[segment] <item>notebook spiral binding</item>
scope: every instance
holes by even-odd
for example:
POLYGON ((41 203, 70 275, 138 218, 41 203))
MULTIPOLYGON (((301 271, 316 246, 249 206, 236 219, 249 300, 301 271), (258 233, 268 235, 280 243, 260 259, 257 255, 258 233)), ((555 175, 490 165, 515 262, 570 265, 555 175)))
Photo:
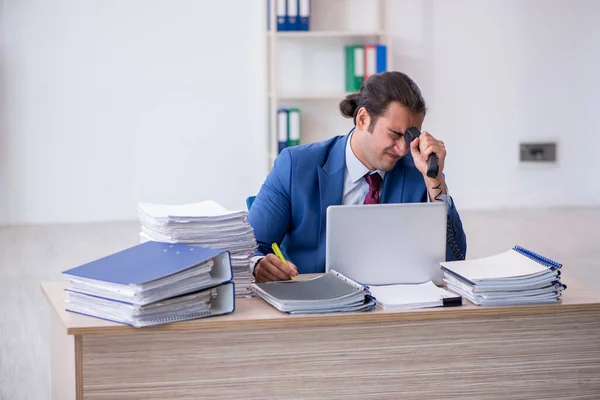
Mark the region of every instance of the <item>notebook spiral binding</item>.
POLYGON ((516 245, 512 249, 536 262, 549 268, 552 270, 560 269, 562 266, 562 264, 541 255, 524 248, 520 246, 516 245))
POLYGON ((559 280, 557 280, 550 283, 558 290, 556 291, 562 292, 562 291, 567 289, 567 285, 563 283, 559 280))
POLYGON ((199 312, 195 312, 183 315, 175 316, 169 316, 147 320, 146 322, 151 323, 173 322, 183 320, 191 319, 201 317, 209 316, 212 312, 209 310, 199 312))

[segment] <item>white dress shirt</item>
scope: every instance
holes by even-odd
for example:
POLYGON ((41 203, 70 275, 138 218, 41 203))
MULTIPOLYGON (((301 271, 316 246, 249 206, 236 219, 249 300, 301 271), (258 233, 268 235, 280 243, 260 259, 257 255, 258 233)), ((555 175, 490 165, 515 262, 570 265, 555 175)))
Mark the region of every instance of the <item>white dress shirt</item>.
MULTIPOLYGON (((353 131, 347 141, 345 153, 346 163, 342 204, 347 205, 363 204, 365 198, 369 191, 369 185, 364 176, 368 173, 379 173, 383 179, 379 189, 380 199, 383 184, 383 180, 386 172, 381 170, 371 171, 357 158, 352 149, 350 144, 353 131)), ((452 204, 452 198, 447 194, 441 194, 440 198, 449 208, 452 204)), ((427 195, 427 202, 430 202, 429 195, 427 195)))
MULTIPOLYGON (((345 152, 346 165, 344 175, 344 179, 342 203, 344 205, 350 205, 363 204, 365 198, 369 191, 369 185, 364 176, 369 173, 379 173, 382 178, 382 183, 385 177, 385 171, 375 170, 377 171, 370 171, 355 155, 351 147, 352 132, 347 141, 345 152)), ((381 183, 379 190, 381 195, 382 184, 381 183)))

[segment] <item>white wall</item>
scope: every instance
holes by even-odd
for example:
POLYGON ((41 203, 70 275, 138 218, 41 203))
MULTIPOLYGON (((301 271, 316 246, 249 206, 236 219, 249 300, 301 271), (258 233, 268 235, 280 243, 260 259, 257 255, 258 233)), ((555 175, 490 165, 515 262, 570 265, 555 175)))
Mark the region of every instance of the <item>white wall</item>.
MULTIPOLYGON (((5 0, 6 44, 1 63, 4 89, 6 129, 0 136, 0 166, 5 174, 5 223, 134 219, 137 200, 184 202, 213 198, 229 207, 243 207, 243 198, 257 190, 265 174, 266 130, 264 12, 262 0, 195 0, 172 2, 156 0, 55 0, 52 4, 38 0, 5 0), (234 4, 241 13, 232 14, 234 4)), ((430 111, 424 127, 445 141, 448 148, 447 173, 451 192, 462 209, 530 206, 600 205, 599 118, 596 109, 600 101, 599 55, 600 27, 594 17, 600 14, 600 2, 589 0, 388 0, 393 33, 393 68, 409 73, 423 89, 430 111), (518 163, 518 141, 559 139, 558 166, 523 166, 518 163)), ((311 128, 310 136, 344 134, 350 123, 337 115, 337 101, 304 104, 308 113, 325 113, 323 133, 311 128)))
POLYGON ((1 60, 7 105, 5 112, 7 130, 2 132, 1 164, 6 176, 5 223, 36 223, 136 219, 136 201, 189 202, 212 198, 230 208, 245 207, 244 198, 258 189, 266 168, 266 122, 264 29, 266 22, 262 0, 192 0, 178 1, 144 0, 57 0, 50 2, 39 0, 5 0, 6 46, 1 60))
POLYGON ((5 121, 6 119, 6 109, 7 105, 6 98, 6 81, 5 76, 6 72, 5 57, 5 14, 4 10, 5 6, 5 0, 0 0, 0 226, 7 221, 7 217, 8 197, 6 180, 8 175, 8 164, 6 154, 8 153, 7 144, 7 134, 5 121))
POLYGON ((598 153, 600 146, 600 120, 597 108, 600 103, 600 25, 596 22, 600 11, 600 2, 589 0, 428 0, 392 0, 394 9, 389 20, 394 26, 395 68, 407 72, 421 85, 431 110, 424 127, 445 141, 448 151, 446 171, 451 192, 462 208, 495 208, 502 207, 600 205, 600 164, 598 153), (558 163, 554 166, 524 165, 519 163, 519 141, 558 140, 558 163))

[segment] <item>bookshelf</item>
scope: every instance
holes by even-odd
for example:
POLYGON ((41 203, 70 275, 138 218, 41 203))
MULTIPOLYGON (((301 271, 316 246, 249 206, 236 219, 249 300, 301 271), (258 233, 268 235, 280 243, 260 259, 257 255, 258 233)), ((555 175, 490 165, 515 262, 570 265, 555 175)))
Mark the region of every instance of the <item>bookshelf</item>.
POLYGON ((351 30, 347 31, 294 31, 268 32, 268 36, 273 36, 281 38, 315 38, 338 37, 358 37, 381 36, 385 34, 383 31, 376 31, 370 32, 356 31, 351 30))
POLYGON ((345 61, 344 46, 352 45, 382 44, 386 46, 387 58, 387 70, 391 70, 391 43, 389 30, 385 23, 386 7, 386 0, 310 0, 310 23, 309 30, 299 31, 285 31, 277 30, 277 0, 267 0, 265 7, 269 28, 265 30, 267 43, 267 86, 266 95, 268 99, 268 171, 278 154, 277 115, 278 108, 296 108, 301 110, 301 144, 324 140, 346 131, 350 121, 341 116, 338 109, 339 102, 348 94, 345 84, 345 61))
POLYGON ((271 98, 275 97, 280 100, 311 100, 309 99, 318 100, 336 100, 341 99, 351 92, 312 92, 308 93, 298 92, 279 92, 278 94, 268 93, 271 98))

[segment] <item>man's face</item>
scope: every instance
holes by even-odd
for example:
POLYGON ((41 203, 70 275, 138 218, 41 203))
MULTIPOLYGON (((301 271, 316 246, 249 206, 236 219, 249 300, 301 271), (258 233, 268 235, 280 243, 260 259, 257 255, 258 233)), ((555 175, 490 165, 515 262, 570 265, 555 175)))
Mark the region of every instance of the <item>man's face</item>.
POLYGON ((357 154, 362 161, 367 163, 368 169, 378 169, 383 171, 387 171, 391 170, 399 159, 407 154, 410 150, 409 146, 405 143, 404 132, 410 127, 417 127, 420 131, 425 116, 421 114, 416 115, 409 112, 407 108, 396 102, 392 102, 389 107, 386 113, 378 118, 371 132, 369 130, 370 118, 364 109, 360 111, 357 117, 357 129, 359 138, 357 145, 357 149, 361 154, 357 154))

